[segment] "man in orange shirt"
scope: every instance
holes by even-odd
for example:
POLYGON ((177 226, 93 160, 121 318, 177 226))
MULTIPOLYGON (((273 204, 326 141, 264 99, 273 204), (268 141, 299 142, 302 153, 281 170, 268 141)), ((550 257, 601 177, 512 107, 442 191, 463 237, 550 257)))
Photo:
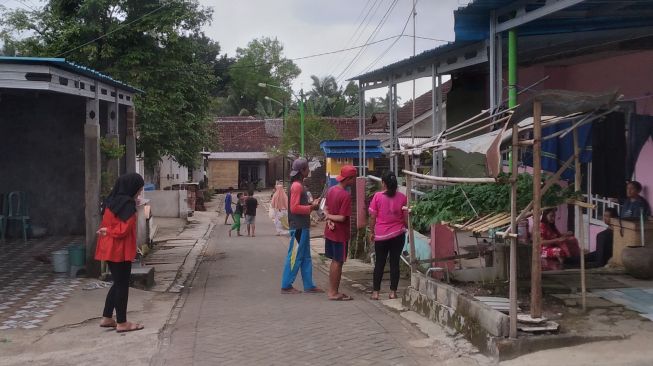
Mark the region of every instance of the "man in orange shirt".
POLYGON ((294 288, 293 284, 299 270, 301 269, 303 284, 305 293, 321 293, 325 292, 314 285, 312 277, 312 262, 310 252, 310 212, 319 208, 319 199, 309 202, 308 196, 303 184, 304 178, 308 177, 310 172, 307 159, 299 158, 293 162, 290 174, 291 180, 291 186, 289 190, 289 207, 288 218, 290 229, 290 241, 288 253, 284 267, 281 290, 281 294, 296 294, 301 292, 294 288))

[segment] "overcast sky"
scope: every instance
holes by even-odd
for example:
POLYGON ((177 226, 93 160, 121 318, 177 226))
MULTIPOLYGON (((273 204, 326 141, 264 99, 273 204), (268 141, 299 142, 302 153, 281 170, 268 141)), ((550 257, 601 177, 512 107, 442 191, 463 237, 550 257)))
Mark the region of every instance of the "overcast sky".
MULTIPOLYGON (((201 4, 214 9, 213 23, 205 28, 206 34, 221 44, 222 52, 234 56, 237 48, 246 46, 249 41, 263 36, 276 37, 284 44, 286 57, 295 58, 353 47, 399 35, 411 13, 413 0, 397 0, 396 6, 388 13, 387 20, 375 35, 371 35, 395 0, 199 0, 201 4)), ((303 72, 294 83, 294 89, 310 90, 312 84, 310 76, 315 75, 322 77, 329 75, 339 76, 340 85, 346 85, 346 79, 411 56, 413 52, 413 42, 411 37, 402 37, 388 50, 395 38, 364 48, 359 57, 352 62, 361 50, 357 49, 337 54, 295 61, 303 72)), ((417 53, 439 46, 453 40, 453 10, 467 4, 470 0, 417 0, 417 36, 441 40, 417 39, 416 44, 417 53)), ((42 5, 41 0, 0 0, 0 4, 11 8, 42 5)), ((412 98, 412 83, 403 83, 398 86, 399 97, 404 102, 412 98)), ((430 79, 423 79, 417 82, 417 96, 430 89, 430 79)), ((385 95, 386 89, 368 93, 367 97, 385 95)), ((406 35, 413 36, 412 19, 405 31, 406 35)))
MULTIPOLYGON (((213 23, 206 28, 207 35, 219 42, 225 52, 233 57, 237 48, 246 46, 252 39, 264 36, 276 37, 284 44, 286 57, 293 58, 364 45, 394 0, 199 0, 202 4, 214 9, 213 23), (356 34, 362 20, 372 6, 371 12, 356 34)), ((294 84, 295 89, 309 90, 312 84, 310 76, 342 75, 340 81, 344 85, 346 79, 358 75, 380 57, 372 70, 413 55, 413 38, 403 37, 389 51, 384 53, 394 40, 390 40, 367 47, 347 71, 342 73, 360 50, 354 50, 338 54, 295 61, 303 71, 294 84)), ((466 4, 468 0, 417 0, 417 36, 449 41, 453 41, 453 10, 466 4)), ((412 0, 399 0, 378 33, 370 42, 401 34, 412 8, 412 0)), ((417 39, 416 48, 418 53, 445 44, 440 41, 417 39)), ((412 98, 412 83, 405 83, 399 86, 398 92, 403 102, 412 98)), ((417 83, 417 96, 430 89, 430 80, 424 79, 417 83)), ((404 34, 413 35, 412 19, 404 34)), ((386 90, 367 94, 370 96, 385 95, 386 90)))

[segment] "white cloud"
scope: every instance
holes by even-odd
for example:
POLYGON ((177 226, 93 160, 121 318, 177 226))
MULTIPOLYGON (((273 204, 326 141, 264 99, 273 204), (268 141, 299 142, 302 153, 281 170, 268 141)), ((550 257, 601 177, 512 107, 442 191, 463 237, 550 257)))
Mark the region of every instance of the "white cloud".
MULTIPOLYGON (((305 0, 199 0, 203 5, 213 7, 215 12, 213 23, 205 29, 208 36, 218 41, 226 53, 233 56, 237 47, 244 47, 252 39, 263 36, 277 37, 284 44, 286 57, 292 58, 331 51, 364 44, 393 0, 334 0, 327 1, 305 0), (348 43, 359 24, 363 8, 375 3, 380 4, 373 18, 364 29, 363 35, 355 42, 348 43)), ((460 0, 420 0, 417 6, 417 36, 453 41, 453 11, 465 2, 460 0)), ((311 89, 310 76, 314 74, 320 76, 340 74, 359 51, 355 50, 333 55, 295 61, 303 71, 294 84, 295 89, 311 89)), ((400 0, 375 38, 377 40, 400 34, 412 9, 412 0, 400 0)), ((393 41, 388 41, 367 47, 361 56, 343 76, 343 80, 359 74, 384 52, 393 41)), ((372 69, 412 56, 413 49, 412 38, 402 37, 391 50, 382 56, 372 69)), ((398 86, 398 93, 404 102, 412 97, 412 83, 405 83, 398 86)), ((444 43, 417 39, 416 53, 436 47, 444 43)), ((430 79, 418 80, 417 95, 430 89, 430 79)), ((380 90, 368 94, 374 96, 384 95, 387 90, 380 90)), ((412 35, 412 21, 404 33, 412 35)))

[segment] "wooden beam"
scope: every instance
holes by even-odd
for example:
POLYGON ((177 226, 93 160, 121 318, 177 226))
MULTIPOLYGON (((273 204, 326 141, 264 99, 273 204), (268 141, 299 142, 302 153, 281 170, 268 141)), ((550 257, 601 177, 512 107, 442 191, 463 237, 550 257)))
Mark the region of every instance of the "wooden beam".
POLYGON ((541 102, 536 100, 533 106, 533 134, 534 138, 533 151, 533 244, 531 269, 531 298, 530 313, 532 318, 541 318, 542 314, 541 271, 541 236, 540 229, 541 207, 541 176, 542 172, 541 163, 541 140, 542 136, 541 121, 541 113, 542 107, 541 102))
POLYGON ((453 177, 438 177, 421 174, 417 173, 407 170, 403 170, 403 173, 410 176, 423 179, 428 181, 435 182, 461 183, 479 184, 486 183, 498 183, 495 178, 475 178, 453 177))
MULTIPOLYGON (((585 265, 584 249, 585 247, 585 236, 583 233, 584 223, 583 225, 582 211, 580 205, 575 205, 576 222, 578 222, 578 228, 579 236, 578 240, 580 245, 580 255, 581 277, 581 299, 583 312, 586 310, 586 288, 585 265)), ((575 180, 574 182, 575 192, 579 192, 581 189, 581 178, 582 180, 580 157, 580 149, 578 139, 578 129, 573 129, 573 142, 575 162, 575 180)))
POLYGON ((510 303, 509 316, 510 320, 509 333, 510 338, 517 338, 517 317, 518 307, 517 300, 518 296, 517 279, 517 216, 517 184, 519 148, 519 127, 515 123, 512 128, 512 156, 513 160, 511 176, 511 194, 510 198, 511 206, 511 230, 510 239, 509 294, 510 303))
MULTIPOLYGON (((408 217, 407 221, 408 221, 409 248, 410 252, 411 264, 411 272, 414 273, 417 271, 417 265, 414 261, 416 260, 416 256, 414 236, 414 232, 411 220, 410 209, 408 209, 407 213, 408 217)), ((410 205, 412 193, 411 175, 407 174, 406 179, 407 195, 406 193, 407 201, 407 207, 410 208, 410 205)), ((410 166, 411 168, 409 154, 405 153, 404 156, 404 165, 407 170, 410 166)))

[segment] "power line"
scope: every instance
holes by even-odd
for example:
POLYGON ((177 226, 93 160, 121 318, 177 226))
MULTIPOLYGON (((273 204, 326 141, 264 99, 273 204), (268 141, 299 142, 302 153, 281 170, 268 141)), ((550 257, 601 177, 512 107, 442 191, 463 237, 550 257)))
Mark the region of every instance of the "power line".
MULTIPOLYGON (((284 59, 290 61, 295 61, 313 58, 334 54, 345 52, 366 47, 372 45, 380 43, 399 37, 398 35, 393 36, 361 45, 342 49, 315 54, 299 57, 294 58, 290 58, 284 59)), ((230 66, 219 68, 217 69, 243 68, 251 68, 272 65, 280 63, 278 62, 267 62, 258 64, 237 66, 232 65, 230 66)))
MULTIPOLYGON (((356 29, 352 34, 346 43, 344 47, 348 47, 356 43, 367 28, 371 20, 376 13, 378 9, 377 4, 380 5, 379 0, 374 0, 374 2, 368 10, 366 14, 361 20, 356 29), (376 9, 371 18, 370 15, 376 6, 376 9), (364 29, 362 27, 367 19, 367 23, 364 29), (353 38, 356 37, 356 39, 353 38)), ((339 58, 335 64, 329 70, 328 75, 332 75, 335 71, 339 69, 342 63, 344 58, 339 58)), ((363 13, 369 4, 370 4, 371 0, 368 1, 363 9, 363 13)))
MULTIPOLYGON (((388 9, 377 26, 372 32, 365 43, 369 43, 378 33, 389 17, 389 15, 396 6, 399 0, 394 0, 390 5, 388 9)), ((344 75, 351 67, 360 57, 365 49, 366 48, 362 48, 340 74, 338 75, 337 80, 340 81, 344 75)))
POLYGON ((415 8, 411 8, 411 11, 405 23, 401 33, 390 45, 387 49, 380 54, 370 65, 363 70, 360 74, 362 74, 368 71, 369 70, 385 56, 396 44, 405 34, 405 32, 410 21, 411 16, 413 15, 414 9, 415 8))
POLYGON ((65 52, 59 54, 54 57, 58 57, 57 58, 65 55, 83 47, 90 44, 95 42, 129 26, 142 20, 146 17, 151 15, 159 11, 169 4, 164 4, 159 7, 141 16, 134 20, 127 23, 121 25, 115 29, 108 32, 92 40, 80 45, 65 52))

